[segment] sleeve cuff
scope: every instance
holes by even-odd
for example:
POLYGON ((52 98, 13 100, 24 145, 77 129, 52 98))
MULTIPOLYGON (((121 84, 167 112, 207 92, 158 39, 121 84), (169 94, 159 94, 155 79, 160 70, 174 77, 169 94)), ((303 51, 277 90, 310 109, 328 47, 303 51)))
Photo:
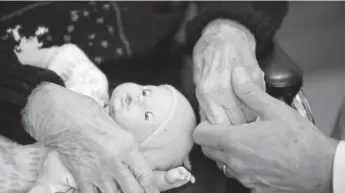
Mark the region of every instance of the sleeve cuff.
POLYGON ((338 145, 335 155, 333 169, 333 193, 341 193, 345 191, 345 141, 341 141, 338 145))

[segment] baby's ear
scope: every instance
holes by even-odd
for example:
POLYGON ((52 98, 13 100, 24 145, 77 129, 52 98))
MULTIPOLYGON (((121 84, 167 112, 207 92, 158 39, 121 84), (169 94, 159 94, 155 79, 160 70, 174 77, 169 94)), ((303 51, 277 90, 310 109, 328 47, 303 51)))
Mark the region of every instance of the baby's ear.
POLYGON ((36 184, 35 184, 33 188, 29 190, 29 192, 27 193, 53 193, 49 187, 46 183, 38 183, 36 184))

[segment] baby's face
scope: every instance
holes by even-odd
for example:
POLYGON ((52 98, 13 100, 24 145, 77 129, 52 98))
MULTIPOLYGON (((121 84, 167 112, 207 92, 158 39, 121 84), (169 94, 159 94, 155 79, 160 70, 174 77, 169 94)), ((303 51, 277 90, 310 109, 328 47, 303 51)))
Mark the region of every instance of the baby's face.
POLYGON ((124 83, 115 88, 112 94, 110 102, 110 114, 115 120, 122 128, 127 130, 139 139, 143 139, 143 137, 151 133, 164 121, 168 114, 172 105, 172 93, 169 89, 162 86, 142 86, 137 84, 131 83, 124 83))

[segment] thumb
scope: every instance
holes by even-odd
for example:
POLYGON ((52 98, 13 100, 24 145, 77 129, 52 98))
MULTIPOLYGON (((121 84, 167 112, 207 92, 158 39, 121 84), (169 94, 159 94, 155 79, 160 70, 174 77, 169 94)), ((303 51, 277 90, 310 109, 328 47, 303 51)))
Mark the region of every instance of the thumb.
POLYGON ((277 109, 278 106, 280 106, 280 101, 270 96, 257 85, 254 83, 246 71, 243 67, 237 67, 233 70, 232 75, 232 84, 234 91, 239 99, 246 105, 250 108, 256 111, 262 115, 266 116, 271 114, 272 109, 277 109), (272 106, 276 108, 268 108, 272 106))
POLYGON ((213 125, 209 124, 206 120, 197 126, 193 133, 193 139, 195 143, 202 146, 209 147, 215 149, 224 149, 224 147, 228 142, 227 137, 230 131, 231 125, 221 124, 213 125))

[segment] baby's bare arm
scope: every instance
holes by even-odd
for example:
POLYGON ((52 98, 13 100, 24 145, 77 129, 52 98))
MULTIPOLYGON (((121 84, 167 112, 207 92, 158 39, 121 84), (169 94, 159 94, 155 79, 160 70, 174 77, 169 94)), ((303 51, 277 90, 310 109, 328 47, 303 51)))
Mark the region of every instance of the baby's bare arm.
POLYGON ((164 191, 179 187, 189 182, 189 181, 193 183, 195 182, 195 179, 193 175, 185 168, 181 166, 180 167, 174 168, 167 171, 157 171, 159 170, 154 171, 154 182, 157 187, 161 192, 164 191))

